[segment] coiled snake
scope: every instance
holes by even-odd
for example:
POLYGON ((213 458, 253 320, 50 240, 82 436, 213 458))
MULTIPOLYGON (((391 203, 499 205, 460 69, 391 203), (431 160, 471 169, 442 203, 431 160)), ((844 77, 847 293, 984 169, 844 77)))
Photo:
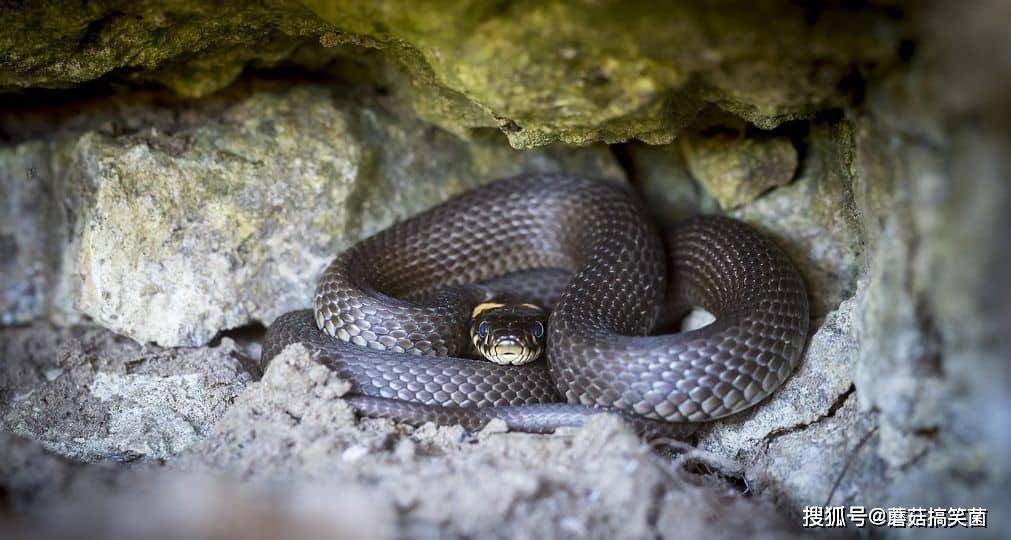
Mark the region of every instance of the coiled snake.
POLYGON ((516 430, 547 432, 558 426, 578 424, 603 409, 616 411, 641 427, 712 420, 736 413, 761 401, 784 382, 799 361, 808 326, 808 300, 801 277, 787 258, 773 243, 748 226, 731 218, 713 216, 690 219, 664 241, 647 220, 641 203, 623 185, 556 175, 526 175, 496 181, 461 195, 356 244, 333 261, 318 283, 314 310, 292 312, 278 318, 268 330, 261 359, 264 365, 290 343, 299 342, 353 384, 351 404, 366 415, 390 416, 412 422, 459 423, 474 430, 496 416, 516 430), (467 352, 470 311, 496 288, 552 306, 546 332, 546 359, 517 367, 453 356, 467 352), (700 306, 716 316, 715 322, 693 331, 649 336, 662 314, 678 313, 681 306, 700 306))

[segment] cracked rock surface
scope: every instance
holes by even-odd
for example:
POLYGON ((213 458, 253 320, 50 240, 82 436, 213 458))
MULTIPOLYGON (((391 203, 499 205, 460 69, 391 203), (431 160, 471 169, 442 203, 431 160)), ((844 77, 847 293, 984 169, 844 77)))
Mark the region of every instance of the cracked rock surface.
POLYGON ((33 439, 52 452, 83 462, 157 460, 172 457, 206 436, 210 429, 251 379, 239 359, 243 354, 231 339, 225 337, 217 347, 173 351, 141 345, 101 329, 78 329, 56 333, 45 325, 21 330, 2 329, 2 355, 6 359, 0 393, 5 404, 1 413, 5 428, 12 433, 33 439))

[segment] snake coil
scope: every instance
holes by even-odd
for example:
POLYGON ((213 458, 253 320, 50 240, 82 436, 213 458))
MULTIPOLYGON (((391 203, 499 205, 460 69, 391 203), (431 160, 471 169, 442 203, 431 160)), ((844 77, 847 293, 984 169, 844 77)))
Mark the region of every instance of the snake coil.
POLYGON ((623 185, 557 175, 526 175, 496 181, 451 199, 360 242, 335 258, 318 282, 314 310, 283 314, 268 330, 262 357, 264 364, 290 343, 299 342, 353 384, 351 403, 363 413, 419 422, 459 423, 474 429, 495 417, 504 419, 512 429, 541 432, 582 422, 587 415, 610 409, 642 425, 709 421, 733 414, 758 403, 780 386, 798 364, 808 328, 808 301, 802 280, 791 262, 772 242, 742 222, 719 216, 693 218, 675 230, 665 243, 644 216, 640 202, 623 185), (468 316, 487 290, 472 284, 505 280, 512 288, 551 298, 554 305, 548 322, 546 359, 518 367, 452 357, 466 351, 468 316), (717 318, 704 328, 676 334, 650 335, 662 312, 673 312, 673 306, 701 306, 717 318))

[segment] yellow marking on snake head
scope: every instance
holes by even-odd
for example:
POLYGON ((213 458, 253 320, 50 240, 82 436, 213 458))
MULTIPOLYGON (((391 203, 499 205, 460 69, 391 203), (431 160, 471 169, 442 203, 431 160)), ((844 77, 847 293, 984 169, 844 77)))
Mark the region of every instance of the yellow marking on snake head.
POLYGON ((471 318, 475 318, 482 313, 488 310, 492 309, 501 308, 506 304, 494 302, 485 302, 477 305, 473 310, 471 318))

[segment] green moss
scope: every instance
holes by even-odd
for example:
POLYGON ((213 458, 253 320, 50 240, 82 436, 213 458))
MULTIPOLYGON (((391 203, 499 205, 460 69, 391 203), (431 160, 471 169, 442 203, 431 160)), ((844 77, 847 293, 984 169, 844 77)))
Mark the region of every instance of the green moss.
POLYGON ((330 0, 239 2, 217 7, 193 0, 145 2, 47 2, 2 12, 6 30, 0 41, 0 89, 71 85, 113 73, 163 83, 184 96, 203 96, 230 83, 246 65, 269 65, 285 60, 320 68, 338 57, 353 63, 366 56, 372 64, 367 76, 394 84, 394 91, 413 105, 418 115, 460 135, 488 127, 500 128, 515 147, 533 147, 558 141, 575 145, 637 138, 653 144, 669 143, 700 111, 715 105, 765 129, 844 102, 838 85, 857 68, 889 61, 895 41, 888 19, 872 11, 810 11, 786 1, 657 4, 643 1, 561 2, 438 1, 421 4, 405 0, 345 1, 330 0))
POLYGON ((7 3, 0 11, 4 32, 0 33, 0 88, 64 87, 95 79, 113 72, 135 79, 152 79, 165 83, 182 95, 193 96, 205 95, 230 83, 248 62, 259 60, 275 61, 287 55, 298 40, 318 35, 330 27, 296 3, 285 1, 211 3, 188 0, 156 1, 152 0, 80 2, 58 0, 45 2, 30 2, 17 6, 7 3))
POLYGON ((765 2, 743 9, 733 4, 687 3, 659 8, 652 2, 600 2, 578 5, 562 2, 491 3, 478 1, 418 9, 413 3, 397 0, 364 3, 309 0, 305 3, 325 20, 350 32, 372 36, 380 42, 416 50, 432 71, 433 82, 460 93, 495 118, 515 147, 530 147, 558 140, 571 144, 639 138, 652 143, 666 143, 706 104, 715 104, 765 128, 841 102, 838 87, 854 65, 881 60, 890 55, 890 44, 869 32, 879 22, 871 15, 827 13, 812 21, 811 14, 792 4, 765 2))
POLYGON ((796 173, 798 162, 797 152, 790 140, 784 137, 756 138, 722 134, 708 137, 687 136, 680 139, 687 165, 692 174, 719 202, 723 209, 735 208, 751 202, 766 191, 790 182, 796 173))

